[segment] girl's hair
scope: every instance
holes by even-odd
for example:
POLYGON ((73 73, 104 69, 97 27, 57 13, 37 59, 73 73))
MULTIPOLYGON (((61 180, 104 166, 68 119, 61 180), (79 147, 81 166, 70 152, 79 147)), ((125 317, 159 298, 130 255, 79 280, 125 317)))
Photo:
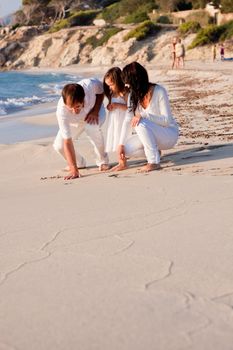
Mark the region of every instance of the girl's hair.
POLYGON ((143 101, 144 96, 146 95, 149 90, 150 86, 151 85, 149 81, 148 74, 145 68, 137 62, 132 62, 124 67, 122 72, 123 74, 123 79, 125 84, 129 86, 129 89, 131 93, 130 96, 130 108, 131 108, 134 113, 139 103, 143 101))
POLYGON ((111 81, 115 84, 117 92, 116 90, 116 94, 123 93, 126 91, 124 83, 122 77, 122 72, 120 68, 118 67, 114 67, 110 69, 106 72, 106 73, 103 80, 103 84, 104 92, 109 101, 111 102, 112 92, 108 85, 105 82, 106 78, 111 79, 111 81))
POLYGON ((65 85, 62 91, 62 95, 64 103, 66 104, 67 100, 68 96, 69 97, 71 105, 72 106, 77 102, 83 103, 84 101, 85 94, 84 90, 82 86, 78 84, 72 84, 74 83, 65 85))

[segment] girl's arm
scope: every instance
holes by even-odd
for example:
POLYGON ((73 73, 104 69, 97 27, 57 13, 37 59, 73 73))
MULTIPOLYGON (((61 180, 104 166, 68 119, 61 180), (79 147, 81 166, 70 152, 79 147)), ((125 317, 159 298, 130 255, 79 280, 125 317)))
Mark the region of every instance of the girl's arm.
POLYGON ((119 103, 115 102, 111 103, 109 103, 107 107, 108 110, 111 111, 116 109, 120 109, 126 111, 127 109, 127 108, 126 104, 119 103))

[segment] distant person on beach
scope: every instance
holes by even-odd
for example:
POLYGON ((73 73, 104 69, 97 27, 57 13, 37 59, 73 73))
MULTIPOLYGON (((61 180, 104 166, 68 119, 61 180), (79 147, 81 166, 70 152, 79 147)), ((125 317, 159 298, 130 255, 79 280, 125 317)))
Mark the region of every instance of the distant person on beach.
POLYGON ((172 64, 172 69, 175 68, 176 68, 176 49, 177 39, 175 36, 172 41, 171 48, 172 64))
POLYGON ((225 54, 225 49, 223 44, 221 44, 220 47, 220 53, 221 61, 225 61, 224 60, 225 56, 224 58, 225 54))
POLYGON ((58 102, 56 113, 59 127, 59 130, 53 145, 55 150, 64 157, 68 165, 68 171, 71 173, 64 179, 72 179, 80 177, 79 168, 84 168, 86 165, 85 159, 75 150, 73 140, 79 136, 85 131, 90 141, 94 147, 94 151, 96 155, 96 163, 100 171, 104 171, 108 169, 108 158, 104 148, 104 141, 101 129, 100 128, 105 119, 105 110, 103 104, 104 93, 103 92, 103 84, 97 79, 94 78, 90 79, 83 79, 77 84, 69 84, 65 85, 62 91, 62 95, 58 102))
POLYGON ((212 47, 212 57, 213 63, 216 59, 217 53, 217 48, 215 43, 212 47))
MULTIPOLYGON (((104 91, 106 96, 108 100, 107 109, 108 110, 106 119, 107 124, 107 128, 105 150, 107 152, 117 152, 119 144, 122 127, 126 114, 127 108, 127 104, 128 90, 124 83, 122 79, 122 70, 118 67, 113 67, 106 72, 103 81, 104 91)), ((129 130, 128 137, 133 133, 129 130)), ((120 158, 121 165, 124 166, 120 158)))
POLYGON ((160 151, 172 148, 177 143, 179 133, 177 124, 171 113, 168 96, 165 88, 157 84, 149 82, 148 74, 145 68, 136 61, 127 65, 123 69, 123 79, 129 88, 128 105, 127 113, 122 128, 118 149, 119 165, 116 170, 124 170, 127 166, 127 158, 133 154, 135 156, 146 156, 147 164, 140 170, 147 172, 154 170, 160 169, 160 151), (131 127, 135 128, 136 134, 127 139, 128 131, 131 127))
POLYGON ((184 45, 181 40, 180 38, 179 38, 175 46, 176 65, 177 68, 182 68, 184 67, 184 63, 185 51, 184 45))

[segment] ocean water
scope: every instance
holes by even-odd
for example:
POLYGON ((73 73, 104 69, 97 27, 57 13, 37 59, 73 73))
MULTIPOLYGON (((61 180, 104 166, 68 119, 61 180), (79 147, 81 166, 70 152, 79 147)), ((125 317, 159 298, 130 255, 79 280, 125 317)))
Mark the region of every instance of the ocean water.
POLYGON ((16 113, 28 107, 49 102, 53 102, 58 100, 62 89, 65 84, 73 82, 78 82, 81 78, 80 76, 71 74, 47 73, 31 73, 25 72, 12 71, 8 72, 0 72, 0 118, 16 113))

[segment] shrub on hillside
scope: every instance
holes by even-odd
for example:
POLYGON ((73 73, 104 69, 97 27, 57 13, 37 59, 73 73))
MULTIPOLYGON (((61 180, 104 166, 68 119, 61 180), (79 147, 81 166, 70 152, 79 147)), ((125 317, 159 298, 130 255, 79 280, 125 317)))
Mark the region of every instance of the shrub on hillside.
POLYGON ((14 30, 21 26, 21 24, 20 23, 16 23, 11 26, 11 30, 14 30))
POLYGON ((120 17, 120 12, 119 3, 115 3, 109 6, 104 9, 103 10, 100 16, 102 18, 107 22, 112 23, 119 17, 120 17))
POLYGON ((172 22, 172 20, 168 17, 170 16, 162 15, 158 17, 156 21, 157 23, 166 24, 171 24, 172 22))
POLYGON ((148 13, 144 11, 140 12, 142 11, 137 11, 127 16, 126 17, 124 21, 124 23, 128 24, 129 23, 139 23, 143 22, 147 20, 149 20, 149 18, 147 14, 148 13))
POLYGON ((86 40, 86 44, 88 44, 95 48, 99 46, 101 46, 109 40, 109 39, 120 31, 122 30, 122 29, 114 27, 106 29, 105 29, 101 38, 97 39, 96 35, 94 35, 90 37, 86 40))
POLYGON ((73 13, 70 14, 72 15, 68 17, 68 18, 57 21, 50 29, 49 32, 56 32, 62 29, 67 28, 74 26, 85 26, 90 25, 93 23, 92 22, 99 12, 98 10, 90 10, 86 11, 81 11, 73 13))
POLYGON ((223 41, 227 39, 231 39, 233 36, 233 21, 231 21, 223 25, 218 26, 214 25, 211 25, 205 28, 200 30, 197 34, 196 38, 194 39, 192 43, 189 47, 189 49, 191 49, 198 46, 202 46, 206 44, 208 44, 215 43, 219 41, 223 41))
POLYGON ((152 10, 157 8, 157 7, 154 0, 146 0, 148 1, 142 0, 121 0, 119 4, 120 10, 120 15, 123 16, 131 14, 134 12, 148 12, 146 13, 152 12, 152 10))
POLYGON ((56 22, 55 23, 49 30, 49 33, 57 32, 58 31, 65 28, 69 28, 70 26, 68 19, 64 19, 60 20, 56 22))
POLYGON ((146 21, 141 24, 134 29, 129 32, 124 38, 124 41, 126 41, 131 38, 135 38, 139 41, 144 39, 148 36, 152 34, 154 34, 160 31, 161 30, 161 26, 155 24, 151 21, 147 20, 149 21, 146 21))
POLYGON ((184 36, 185 35, 192 33, 197 33, 201 28, 200 23, 195 21, 189 21, 191 22, 187 22, 180 25, 178 29, 179 33, 184 36))
POLYGON ((211 25, 205 28, 201 29, 198 33, 196 37, 193 41, 191 45, 189 47, 190 49, 194 48, 198 46, 202 46, 206 44, 209 44, 218 42, 223 32, 222 28, 219 27, 221 26, 211 25))
POLYGON ((222 41, 229 39, 232 39, 233 37, 233 20, 230 21, 221 26, 222 28, 223 26, 224 31, 220 38, 221 42, 222 41))
POLYGON ((104 20, 108 22, 113 23, 119 18, 122 17, 126 17, 125 22, 126 23, 139 23, 146 20, 147 19, 149 19, 147 13, 151 12, 156 6, 154 0, 147 0, 149 1, 141 0, 122 0, 109 6, 103 9, 101 16, 104 20), (134 9, 136 10, 131 10, 134 9))
POLYGON ((89 10, 85 11, 80 11, 72 14, 68 19, 71 27, 74 26, 84 26, 91 25, 93 21, 96 17, 99 12, 98 10, 89 10))

